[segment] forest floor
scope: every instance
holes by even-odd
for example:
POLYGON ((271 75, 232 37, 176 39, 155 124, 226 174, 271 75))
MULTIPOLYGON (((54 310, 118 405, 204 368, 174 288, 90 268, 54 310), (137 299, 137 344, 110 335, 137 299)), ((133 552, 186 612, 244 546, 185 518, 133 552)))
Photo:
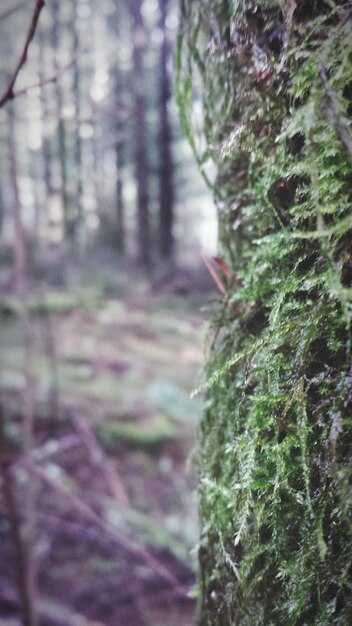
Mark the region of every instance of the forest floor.
MULTIPOLYGON (((33 557, 37 565, 39 584, 37 604, 41 626, 189 626, 194 623, 195 603, 191 592, 195 578, 197 523, 194 468, 195 438, 201 402, 190 399, 190 391, 198 382, 203 362, 205 327, 198 302, 189 297, 161 296, 153 297, 146 291, 122 298, 101 299, 94 293, 72 294, 54 291, 30 298, 28 305, 31 312, 29 362, 26 367, 17 300, 8 297, 1 300, 0 351, 0 387, 8 452, 11 458, 11 476, 18 514, 25 514, 20 506, 30 484, 34 490, 36 517, 36 538, 33 557), (23 435, 23 403, 33 400, 35 427, 34 446, 29 459, 21 453, 23 435)), ((1 500, 0 621, 3 626, 16 626, 20 623, 16 585, 19 563, 14 549, 6 504, 1 500)))

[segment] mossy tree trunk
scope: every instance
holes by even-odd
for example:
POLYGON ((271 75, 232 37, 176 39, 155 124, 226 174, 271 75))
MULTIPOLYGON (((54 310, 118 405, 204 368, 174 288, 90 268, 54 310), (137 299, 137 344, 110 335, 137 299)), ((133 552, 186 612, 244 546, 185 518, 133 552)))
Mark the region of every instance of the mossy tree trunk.
POLYGON ((221 305, 214 321, 214 337, 207 373, 205 414, 201 425, 200 466, 200 622, 201 626, 347 625, 352 623, 352 430, 351 309, 352 291, 352 2, 328 0, 211 0, 205 1, 181 0, 181 23, 178 50, 177 95, 183 122, 202 170, 209 158, 216 162, 217 177, 213 186, 219 210, 221 253, 232 274, 226 278, 228 297, 221 305), (200 84, 203 96, 204 136, 193 134, 192 103, 200 84))

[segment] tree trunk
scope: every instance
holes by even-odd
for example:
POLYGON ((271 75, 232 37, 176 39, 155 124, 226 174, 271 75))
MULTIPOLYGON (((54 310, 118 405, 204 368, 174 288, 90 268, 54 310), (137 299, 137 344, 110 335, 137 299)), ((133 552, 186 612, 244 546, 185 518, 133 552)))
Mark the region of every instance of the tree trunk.
POLYGON ((3 182, 0 174, 0 236, 1 236, 3 228, 5 215, 5 207, 3 189, 3 182))
POLYGON ((125 146, 125 138, 124 123, 122 118, 123 104, 121 97, 121 93, 123 92, 123 83, 119 68, 118 70, 117 68, 115 80, 116 102, 116 111, 117 115, 116 130, 117 137, 115 149, 116 159, 116 216, 117 238, 117 247, 119 254, 123 255, 125 251, 125 220, 124 187, 125 146))
POLYGON ((74 162, 76 189, 75 196, 75 218, 76 222, 75 229, 75 234, 79 247, 82 243, 83 233, 85 227, 82 203, 83 188, 82 181, 82 142, 80 134, 81 102, 81 96, 80 89, 81 89, 79 52, 80 48, 79 35, 79 27, 78 23, 79 17, 77 13, 77 3, 73 3, 73 29, 72 56, 75 60, 73 68, 73 85, 76 129, 75 127, 74 156, 74 162))
POLYGON ((161 256, 166 259, 171 258, 173 253, 174 242, 172 229, 174 217, 173 213, 174 209, 174 201, 173 168, 171 146, 172 138, 172 132, 168 106, 171 91, 170 86, 170 78, 168 65, 170 58, 170 47, 166 25, 166 20, 168 8, 168 0, 159 0, 160 14, 160 29, 163 35, 160 53, 160 73, 159 96, 159 121, 160 125, 159 144, 159 201, 160 205, 159 214, 159 247, 161 256))
POLYGON ((351 525, 352 429, 350 417, 352 405, 351 335, 352 239, 352 129, 351 2, 241 0, 223 5, 215 0, 204 3, 182 0, 182 16, 178 50, 178 101, 193 148, 197 144, 190 131, 193 117, 190 84, 203 85, 204 150, 195 154, 202 165, 210 154, 219 171, 213 187, 220 214, 220 256, 223 261, 226 296, 216 317, 216 334, 208 367, 206 410, 202 421, 199 458, 200 474, 200 625, 205 626, 241 626, 350 624, 352 618, 351 525))
POLYGON ((138 264, 142 267, 149 268, 151 264, 151 251, 148 186, 148 147, 146 117, 146 89, 144 65, 144 59, 146 52, 146 33, 141 10, 142 0, 132 0, 130 7, 133 25, 132 33, 133 39, 133 73, 134 107, 133 117, 134 131, 134 150, 135 170, 137 189, 137 224, 138 264))
MULTIPOLYGON (((45 212, 46 226, 48 226, 48 215, 50 215, 50 205, 53 193, 52 166, 52 156, 51 141, 47 134, 47 124, 49 115, 47 95, 45 86, 42 86, 40 90, 40 96, 42 131, 42 162, 45 190, 45 204, 46 210, 45 212)), ((47 42, 47 38, 42 32, 39 41, 40 50, 39 55, 39 81, 43 82, 45 79, 45 50, 47 42)))
MULTIPOLYGON (((13 220, 14 256, 14 269, 13 288, 19 302, 19 309, 20 331, 22 335, 24 347, 24 359, 23 366, 25 381, 24 387, 21 391, 22 427, 22 453, 24 458, 28 458, 32 454, 33 446, 34 412, 33 391, 33 381, 30 375, 33 362, 33 356, 31 348, 31 325, 28 306, 28 300, 26 246, 26 238, 22 218, 22 209, 18 184, 17 161, 17 151, 13 105, 9 105, 9 153, 11 184, 14 198, 12 214, 13 220)), ((20 529, 10 469, 5 467, 4 478, 5 496, 9 513, 12 533, 17 560, 17 566, 18 586, 21 603, 23 626, 37 626, 38 622, 36 611, 36 598, 37 592, 34 547, 36 523, 36 505, 37 483, 28 477, 22 501, 22 523, 20 529)), ((2 422, 5 417, 1 415, 2 422)), ((0 436, 4 436, 3 431, 0 436)))
MULTIPOLYGON (((66 151, 66 129, 63 117, 63 99, 61 82, 59 79, 55 84, 56 108, 58 123, 57 133, 58 141, 58 155, 60 167, 61 182, 60 187, 60 192, 62 204, 64 229, 64 235, 71 243, 75 237, 75 226, 72 218, 68 190, 67 152, 66 151)), ((60 5, 59 0, 54 0, 52 4, 52 15, 53 19, 52 34, 52 40, 54 48, 54 66, 56 74, 60 72, 60 56, 59 52, 60 48, 61 31, 60 22, 60 5)))

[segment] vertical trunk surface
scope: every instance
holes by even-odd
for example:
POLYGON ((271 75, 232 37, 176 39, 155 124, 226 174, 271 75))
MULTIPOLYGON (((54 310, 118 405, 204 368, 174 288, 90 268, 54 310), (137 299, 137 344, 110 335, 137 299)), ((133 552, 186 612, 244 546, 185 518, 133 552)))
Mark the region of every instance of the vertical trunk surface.
MULTIPOLYGON (((20 331, 22 335, 24 348, 24 356, 23 365, 25 384, 20 393, 22 408, 22 454, 25 459, 32 453, 33 445, 34 412, 33 399, 33 382, 30 376, 32 361, 30 326, 30 319, 27 301, 28 297, 27 278, 26 237, 22 219, 22 208, 20 200, 20 192, 18 183, 17 148, 13 105, 9 105, 9 153, 11 184, 13 192, 13 205, 12 210, 14 237, 14 269, 13 288, 19 302, 20 331)), ((38 622, 36 610, 36 572, 34 548, 36 524, 36 482, 28 476, 26 488, 22 493, 21 512, 21 523, 18 519, 17 504, 15 498, 15 485, 12 479, 10 467, 6 467, 5 461, 4 481, 5 497, 8 509, 16 557, 18 588, 21 604, 23 626, 37 626, 38 622)), ((5 418, 2 414, 0 422, 5 418)), ((3 431, 0 436, 4 435, 3 431)))
POLYGON ((84 224, 84 219, 82 203, 82 195, 83 191, 82 178, 82 142, 80 133, 81 127, 81 89, 80 64, 79 53, 80 49, 79 32, 79 17, 77 11, 77 3, 73 3, 73 29, 72 52, 72 58, 75 59, 73 73, 74 104, 75 110, 75 130, 74 153, 75 183, 75 219, 76 221, 75 232, 79 247, 82 243, 84 224))
MULTIPOLYGON (((75 236, 74 225, 72 218, 68 190, 67 152, 66 147, 66 131, 65 122, 63 118, 63 98, 61 82, 59 79, 55 84, 56 108, 58 123, 57 135, 58 139, 58 155, 60 167, 60 174, 61 178, 60 185, 60 191, 62 203, 64 230, 64 234, 71 243, 75 236)), ((52 4, 52 15, 53 19, 52 34, 52 40, 54 47, 54 67, 57 74, 60 72, 60 56, 59 52, 60 48, 61 33, 60 16, 60 4, 58 0, 54 0, 52 4)))
POLYGON ((145 80, 144 59, 146 52, 146 33, 141 10, 142 0, 132 0, 130 7, 133 25, 132 33, 133 39, 133 78, 134 100, 134 148, 135 170, 137 189, 137 224, 138 262, 141 267, 149 268, 151 263, 150 221, 149 216, 148 181, 147 131, 146 120, 146 87, 145 80))
POLYGON ((115 84, 116 98, 116 113, 117 117, 116 126, 116 131, 117 137, 115 149, 116 159, 116 215, 117 237, 117 247, 119 254, 123 255, 125 251, 125 216, 124 193, 124 177, 125 155, 125 133, 123 117, 125 114, 123 100, 121 96, 124 90, 124 85, 119 67, 116 72, 115 84))
POLYGON ((208 368, 207 401, 201 427, 200 460, 200 621, 201 626, 342 625, 352 624, 352 527, 351 523, 352 429, 351 313, 352 309, 352 71, 352 2, 238 0, 226 3, 210 0, 206 3, 182 0, 178 58, 177 95, 183 121, 194 150, 199 139, 192 131, 192 83, 203 90, 205 149, 195 153, 201 165, 211 156, 219 171, 213 187, 219 210, 222 259, 226 265, 227 299, 219 309, 215 323, 217 331, 208 368))
POLYGON ((170 97, 170 78, 168 65, 170 58, 170 47, 166 25, 166 20, 168 8, 168 0, 159 0, 160 14, 160 29, 163 34, 160 56, 159 112, 159 122, 160 126, 159 143, 159 175, 160 179, 159 183, 160 205, 159 236, 159 247, 161 256, 165 258, 172 257, 174 243, 172 230, 173 224, 174 197, 172 151, 171 153, 172 133, 168 108, 168 104, 170 97))

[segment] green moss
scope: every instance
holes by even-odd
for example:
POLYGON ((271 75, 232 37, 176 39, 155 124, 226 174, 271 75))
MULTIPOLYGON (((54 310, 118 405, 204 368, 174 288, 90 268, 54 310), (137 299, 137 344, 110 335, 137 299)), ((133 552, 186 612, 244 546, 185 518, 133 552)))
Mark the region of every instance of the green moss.
POLYGON ((122 422, 117 420, 113 422, 108 422, 101 425, 97 428, 97 433, 102 442, 108 446, 114 445, 119 441, 124 441, 137 446, 144 447, 156 446, 175 437, 177 432, 174 426, 167 421, 163 416, 156 415, 142 422, 122 422))
POLYGON ((262 2, 247 0, 196 2, 183 0, 178 55, 178 102, 201 167, 209 157, 216 163, 217 177, 212 186, 219 209, 221 254, 234 273, 228 280, 229 301, 220 306, 214 322, 214 338, 206 375, 206 406, 200 433, 200 510, 202 529, 200 545, 201 626, 240 626, 351 624, 352 618, 351 452, 352 448, 351 412, 352 182, 352 66, 351 9, 350 2, 262 2), (204 128, 193 136, 191 86, 202 85, 204 128))
MULTIPOLYGON (((58 292, 50 292, 43 295, 33 295, 28 298, 28 306, 29 310, 32 315, 65 314, 70 312, 77 308, 88 309, 94 309, 99 308, 100 303, 98 298, 95 294, 83 293, 77 295, 68 293, 58 292)), ((1 299, 0 304, 0 316, 9 317, 19 315, 21 310, 21 302, 17 297, 6 296, 1 299)))

